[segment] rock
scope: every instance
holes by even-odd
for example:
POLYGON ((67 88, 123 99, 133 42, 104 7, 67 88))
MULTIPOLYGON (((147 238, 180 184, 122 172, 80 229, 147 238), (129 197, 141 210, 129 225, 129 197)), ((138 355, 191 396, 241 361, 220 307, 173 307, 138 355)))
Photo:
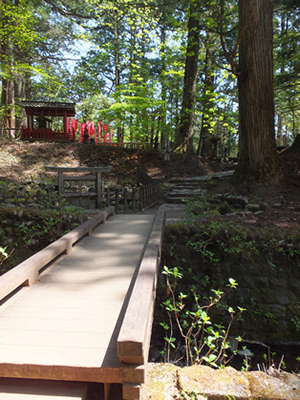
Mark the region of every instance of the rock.
POLYGON ((269 206, 267 202, 262 202, 260 205, 260 210, 265 211, 267 210, 269 206))
POLYGON ((6 227, 5 226, 4 231, 7 236, 13 236, 14 234, 13 228, 11 227, 6 227))
POLYGON ((233 195, 229 194, 231 195, 226 196, 226 200, 229 204, 234 205, 238 205, 245 208, 248 203, 248 199, 246 197, 242 196, 237 196, 233 195))
POLYGON ((244 399, 251 398, 251 392, 249 388, 249 382, 242 372, 237 371, 231 367, 220 370, 215 370, 206 366, 193 366, 191 367, 187 367, 182 369, 179 374, 179 384, 183 391, 187 393, 198 393, 206 396, 210 399, 216 400, 223 399, 224 395, 236 399, 244 399))
POLYGON ((252 212, 256 212, 260 210, 260 206, 257 204, 247 204, 246 206, 246 210, 252 212))
POLYGON ((142 393, 141 400, 168 400, 180 398, 189 399, 196 399, 221 400, 229 398, 237 400, 296 400, 300 398, 300 382, 299 375, 276 371, 276 376, 270 376, 261 371, 245 372, 238 371, 230 367, 222 369, 215 370, 207 366, 194 366, 181 368, 171 364, 152 364, 148 363, 146 371, 146 382, 142 387, 142 393))
POLYGON ((178 368, 174 365, 170 364, 149 364, 150 368, 147 369, 146 384, 142 385, 141 396, 141 400, 171 400, 175 399, 178 394, 177 383, 177 372, 178 368))
POLYGON ((244 217, 245 216, 253 214, 249 211, 236 211, 238 212, 233 212, 226 215, 229 216, 240 216, 244 217))
POLYGON ((220 215, 220 212, 217 210, 208 210, 204 212, 204 215, 209 216, 215 216, 220 215))
POLYGON ((15 236, 20 237, 22 234, 19 227, 17 226, 15 227, 14 227, 13 231, 15 236))
POLYGON ((280 209, 281 208, 281 204, 274 204, 273 203, 272 208, 276 209, 280 209))
POLYGON ((18 218, 21 219, 22 219, 24 213, 23 210, 19 210, 21 211, 18 211, 18 218))
POLYGON ((300 386, 295 384, 294 380, 289 380, 284 376, 280 373, 278 378, 268 375, 263 372, 257 371, 253 371, 246 374, 249 382, 250 388, 252 395, 252 399, 262 399, 267 400, 272 399, 281 400, 296 400, 300 398, 300 386))

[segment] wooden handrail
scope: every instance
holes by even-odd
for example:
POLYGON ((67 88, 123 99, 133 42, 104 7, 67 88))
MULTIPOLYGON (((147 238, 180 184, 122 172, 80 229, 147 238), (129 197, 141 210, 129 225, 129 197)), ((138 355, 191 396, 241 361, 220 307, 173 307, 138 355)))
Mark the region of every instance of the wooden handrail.
POLYGON ((121 363, 135 365, 141 365, 147 363, 150 343, 156 288, 158 267, 160 260, 162 241, 162 235, 165 217, 165 206, 161 206, 158 211, 152 229, 139 269, 126 312, 123 321, 117 341, 118 355, 121 363))
POLYGON ((49 166, 45 166, 46 171, 51 172, 64 172, 68 173, 75 172, 87 172, 91 173, 102 172, 111 172, 112 168, 111 166, 99 167, 59 167, 49 166))

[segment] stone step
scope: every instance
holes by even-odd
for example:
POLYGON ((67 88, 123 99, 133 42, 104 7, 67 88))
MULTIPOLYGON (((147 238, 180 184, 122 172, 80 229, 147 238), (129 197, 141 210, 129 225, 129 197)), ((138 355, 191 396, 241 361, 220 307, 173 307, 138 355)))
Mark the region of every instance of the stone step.
POLYGON ((185 184, 183 183, 179 185, 174 185, 173 190, 193 190, 201 187, 201 185, 197 183, 198 184, 187 184, 189 183, 185 184))
POLYGON ((199 197, 206 193, 206 189, 202 189, 202 184, 208 182, 212 179, 224 179, 232 175, 234 171, 226 171, 224 172, 216 173, 208 175, 196 177, 184 178, 174 178, 170 180, 171 190, 166 194, 165 201, 169 203, 182 203, 186 199, 191 199, 199 197))
POLYGON ((178 195, 186 196, 190 196, 197 195, 195 196, 202 195, 204 193, 206 193, 206 191, 202 189, 188 190, 182 190, 184 189, 178 190, 177 189, 169 192, 168 195, 173 195, 177 196, 178 195))
POLYGON ((0 400, 87 400, 87 384, 85 383, 62 382, 54 381, 47 381, 27 379, 5 378, 0 378, 0 400))
POLYGON ((168 195, 165 199, 165 200, 167 203, 178 204, 182 204, 184 202, 184 198, 180 197, 168 197, 168 195))
POLYGON ((194 177, 183 178, 179 177, 170 179, 170 183, 178 183, 182 184, 183 182, 188 183, 197 183, 206 182, 210 180, 215 178, 220 179, 224 179, 233 175, 234 172, 235 171, 232 170, 228 171, 220 172, 202 176, 194 177))

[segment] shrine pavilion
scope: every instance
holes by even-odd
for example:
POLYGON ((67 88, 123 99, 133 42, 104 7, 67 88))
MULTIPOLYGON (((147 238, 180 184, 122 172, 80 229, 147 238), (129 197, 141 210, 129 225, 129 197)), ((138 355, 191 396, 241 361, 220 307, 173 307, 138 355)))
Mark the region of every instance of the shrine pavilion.
POLYGON ((22 127, 22 131, 21 136, 23 140, 32 140, 36 141, 40 140, 53 141, 66 141, 75 140, 75 132, 70 128, 69 119, 75 116, 75 103, 56 102, 21 101, 20 106, 26 109, 27 127, 22 127))

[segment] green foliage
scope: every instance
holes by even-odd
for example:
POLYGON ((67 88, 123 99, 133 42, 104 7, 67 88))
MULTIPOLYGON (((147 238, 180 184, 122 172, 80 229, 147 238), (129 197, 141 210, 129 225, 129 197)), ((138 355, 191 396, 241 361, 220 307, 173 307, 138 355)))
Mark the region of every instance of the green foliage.
POLYGON ((300 332, 300 319, 296 316, 292 318, 291 321, 291 323, 292 321, 295 327, 297 332, 300 332))
POLYGON ((227 295, 232 289, 236 289, 237 283, 234 279, 230 278, 225 292, 218 290, 211 289, 212 295, 208 297, 203 297, 192 288, 189 293, 185 294, 181 292, 177 293, 178 280, 183 279, 183 274, 178 267, 170 269, 164 265, 162 273, 166 279, 166 287, 168 295, 167 299, 161 303, 161 307, 167 313, 168 323, 164 322, 160 324, 165 332, 165 338, 166 346, 163 352, 167 361, 170 362, 171 349, 176 350, 176 344, 180 345, 180 338, 184 340, 185 353, 184 357, 187 365, 205 363, 212 366, 217 367, 219 362, 221 366, 228 363, 226 351, 230 348, 228 340, 229 331, 234 320, 238 318, 245 310, 239 306, 236 312, 232 307, 227 307, 227 311, 230 316, 230 321, 226 329, 222 324, 215 324, 211 321, 210 312, 211 308, 218 305, 223 297, 227 295), (186 307, 190 299, 191 308, 186 307), (178 335, 174 332, 176 328, 178 335))
POLYGON ((66 205, 66 200, 63 198, 55 198, 52 196, 51 198, 47 198, 38 205, 38 207, 41 211, 36 214, 32 214, 30 223, 22 222, 20 223, 19 227, 24 242, 27 246, 34 245, 39 238, 44 238, 49 243, 57 239, 70 231, 70 228, 75 226, 79 215, 82 211, 72 206, 66 205), (33 224, 32 221, 36 221, 33 224))
MULTIPOLYGON (((268 266, 273 269, 279 267, 276 258, 278 254, 288 258, 300 261, 299 256, 300 252, 299 245, 299 232, 292 232, 288 229, 283 229, 276 233, 268 228, 263 229, 259 228, 246 229, 245 225, 241 225, 231 220, 222 220, 214 219, 212 215, 206 222, 197 227, 197 233, 188 241, 188 245, 201 254, 206 263, 212 265, 216 265, 229 256, 235 256, 237 260, 241 259, 254 260, 265 255, 267 258, 266 262, 268 266)), ((197 201, 188 201, 187 207, 188 211, 194 215, 204 215, 211 216, 207 212, 210 207, 209 202, 197 201)), ((216 207, 212 205, 213 209, 216 207)))
MULTIPOLYGON (((78 116, 83 119, 106 120, 127 140, 144 140, 167 136, 174 142, 179 126, 184 80, 185 65, 187 53, 188 22, 190 15, 189 2, 154 1, 148 0, 134 5, 126 0, 100 2, 93 0, 63 2, 56 0, 52 3, 21 0, 17 3, 7 0, 1 2, 0 22, 2 51, 0 72, 4 87, 15 80, 22 89, 21 93, 15 93, 15 98, 31 96, 31 100, 74 101, 78 103, 78 116)), ((198 74, 195 109, 194 144, 199 152, 204 139, 212 135, 220 138, 219 156, 236 156, 238 143, 238 98, 236 81, 231 68, 237 62, 238 14, 238 3, 233 1, 222 2, 207 0, 192 2, 195 18, 199 27, 199 41, 198 74)), ((275 86, 276 108, 279 140, 289 143, 299 130, 299 55, 297 51, 297 39, 299 35, 299 9, 291 2, 276 2, 274 18, 275 86), (281 137, 283 131, 287 133, 287 139, 281 137)), ((1 117, 7 122, 15 113, 13 104, 0 104, 1 117)))
POLYGON ((9 254, 5 251, 7 250, 7 246, 3 248, 3 247, 0 246, 0 265, 2 265, 5 260, 9 257, 9 254))
POLYGON ((278 115, 278 132, 277 137, 278 145, 290 145, 299 131, 300 121, 299 94, 300 60, 299 53, 296 51, 299 34, 299 12, 284 1, 276 5, 274 19, 275 35, 274 33, 275 87, 276 110, 278 115), (283 130, 284 126, 290 133, 289 137, 284 137, 283 130))

